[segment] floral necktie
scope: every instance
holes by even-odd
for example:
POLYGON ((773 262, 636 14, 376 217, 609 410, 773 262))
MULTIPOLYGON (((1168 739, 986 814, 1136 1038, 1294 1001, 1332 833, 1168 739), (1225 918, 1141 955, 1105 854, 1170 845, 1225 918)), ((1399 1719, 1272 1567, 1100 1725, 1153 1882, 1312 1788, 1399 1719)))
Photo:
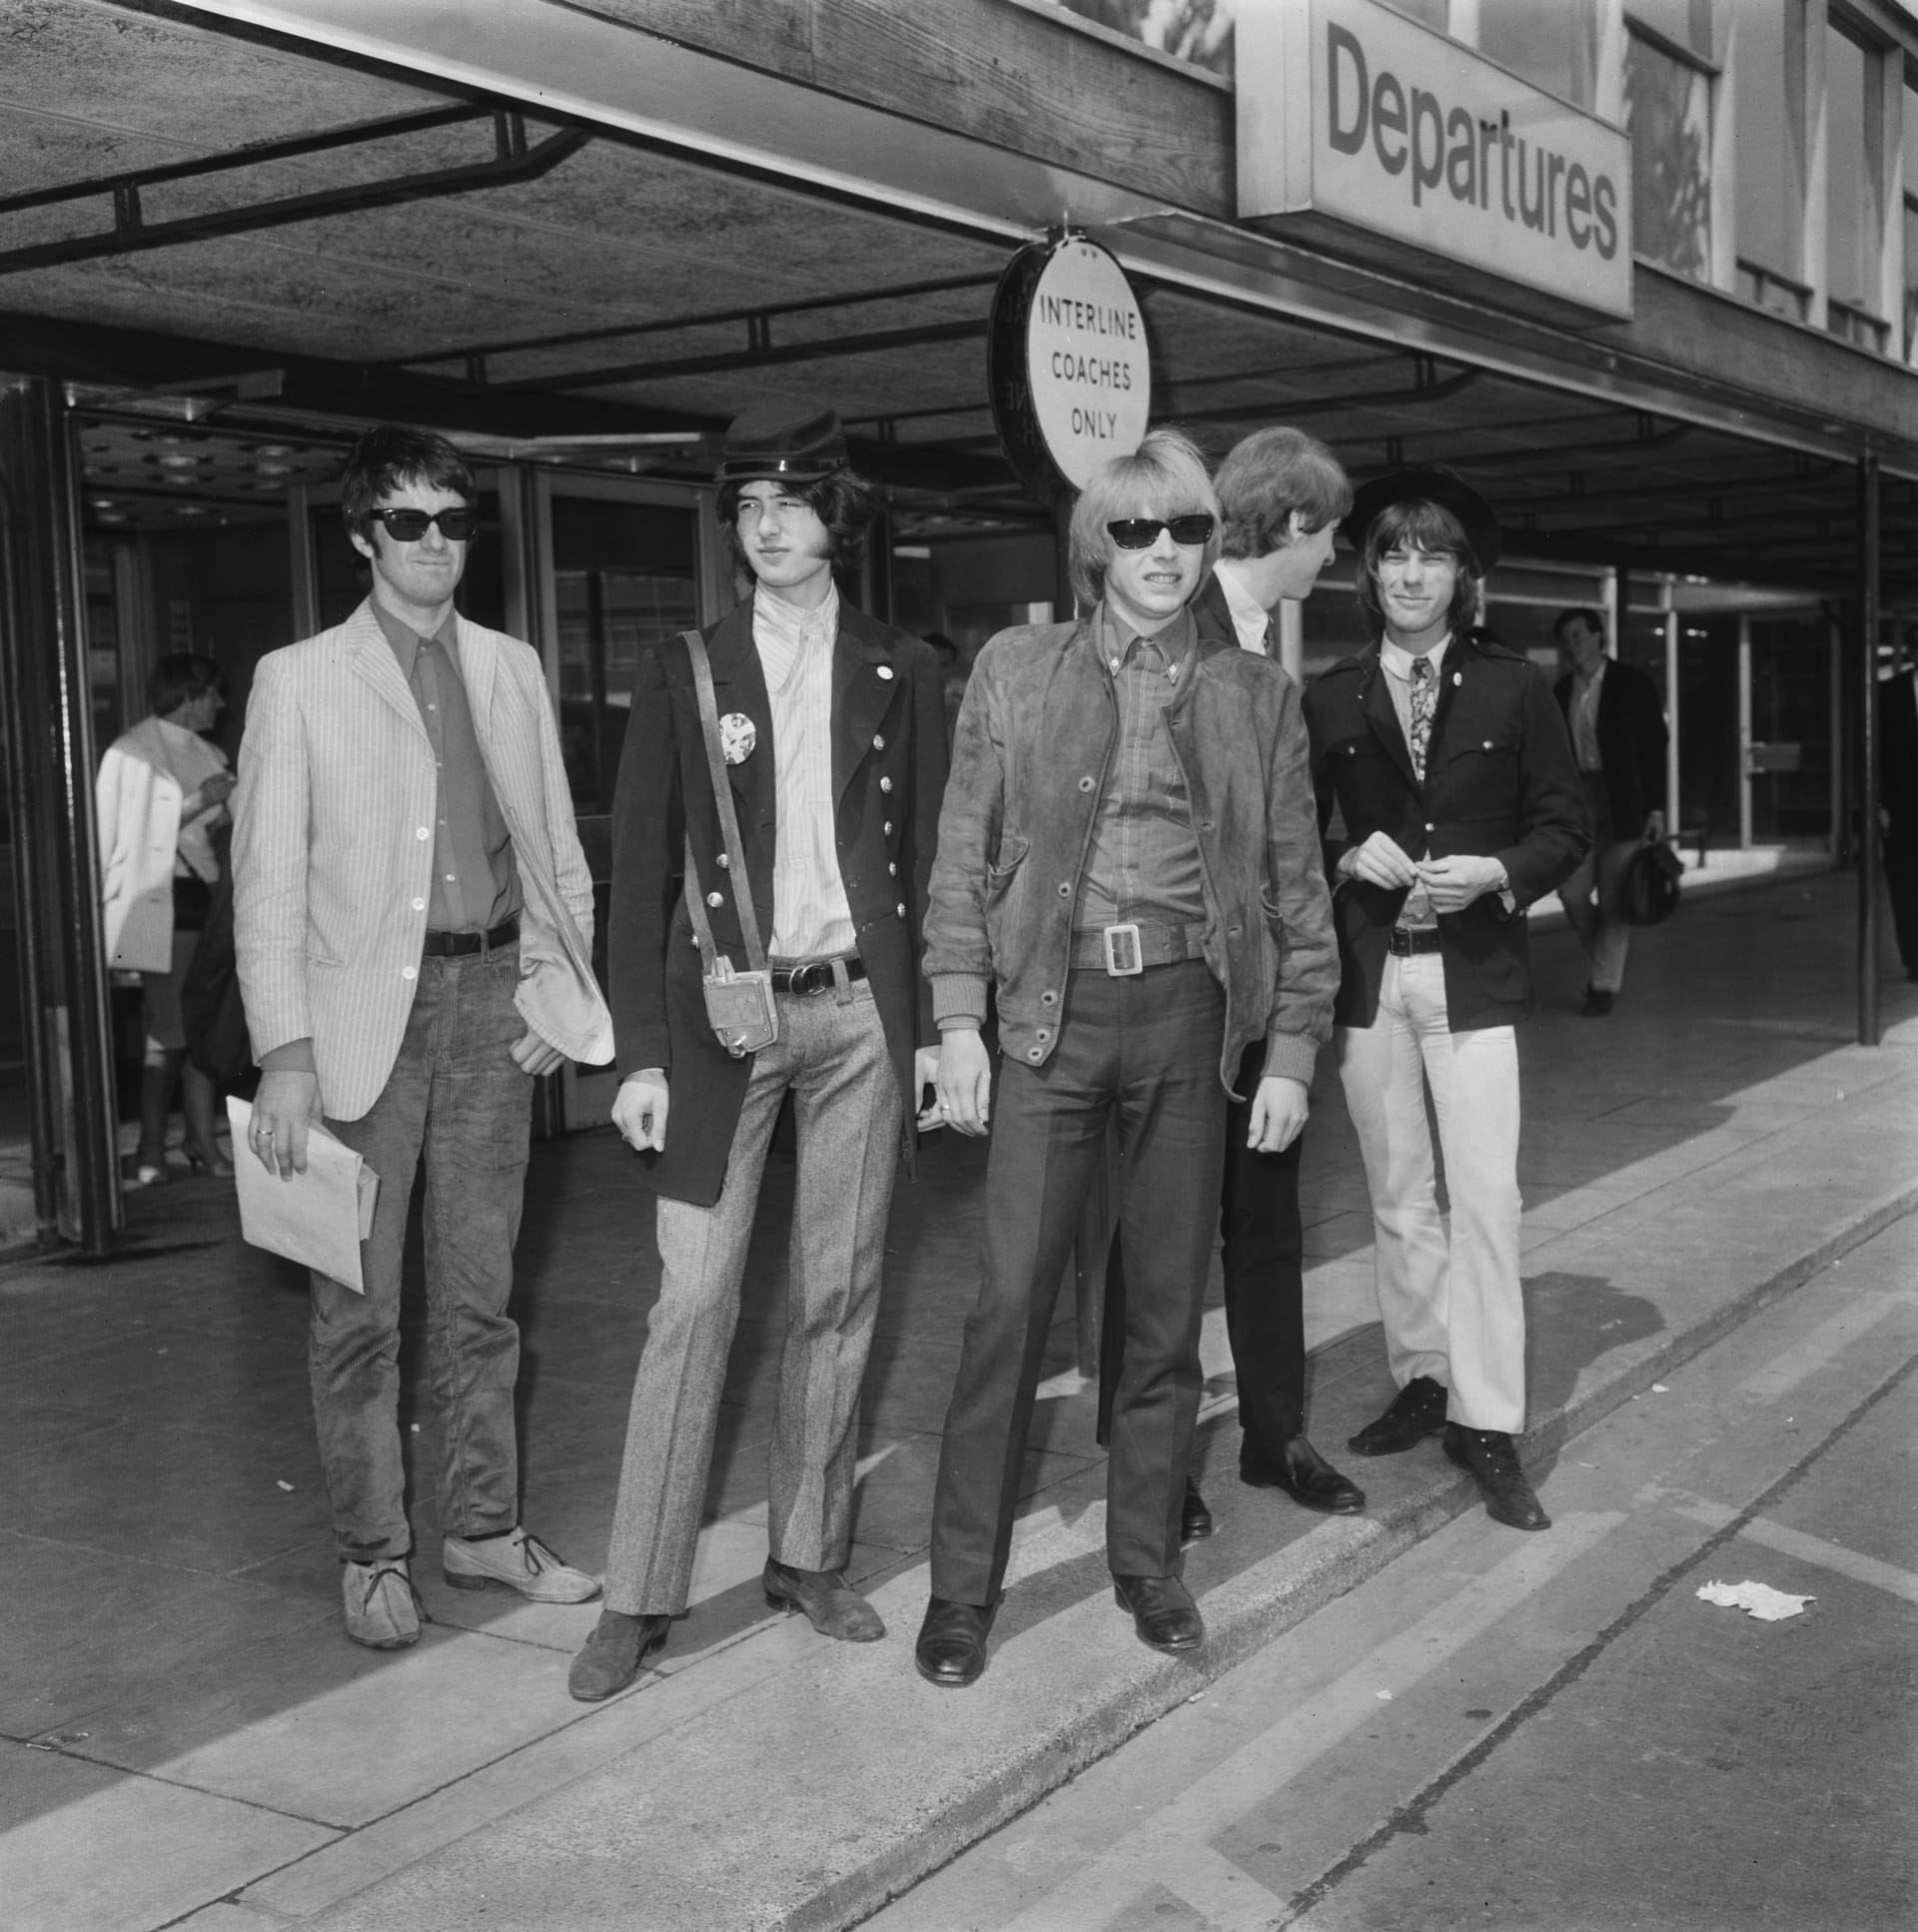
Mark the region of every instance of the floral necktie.
POLYGON ((1436 703, 1436 682, 1429 657, 1415 657, 1410 668, 1411 690, 1411 715, 1410 746, 1416 775, 1422 786, 1426 779, 1427 757, 1436 703))

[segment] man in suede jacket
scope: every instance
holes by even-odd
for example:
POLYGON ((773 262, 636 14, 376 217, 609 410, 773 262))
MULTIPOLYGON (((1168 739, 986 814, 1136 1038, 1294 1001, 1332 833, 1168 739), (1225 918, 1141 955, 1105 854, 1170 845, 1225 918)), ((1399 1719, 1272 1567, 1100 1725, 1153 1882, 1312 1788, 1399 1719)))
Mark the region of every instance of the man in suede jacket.
POLYGON ((1182 1651, 1203 1640, 1201 1615, 1180 1579, 1182 1499, 1201 1385, 1198 1342, 1225 1150, 1227 1108, 1248 1044, 1266 1043, 1246 1128, 1250 1145, 1279 1150, 1303 1129, 1315 1056, 1329 1036, 1338 972, 1296 688, 1274 662, 1200 631, 1189 608, 1213 560, 1219 506, 1200 455, 1177 433, 1157 432, 1091 480, 1073 514, 1072 563, 1086 618, 1001 632, 980 654, 959 719, 931 886, 926 961, 942 1038, 937 1092, 949 1123, 982 1134, 993 1099, 985 1264, 945 1429, 932 1531, 932 1598, 916 1651, 919 1673, 943 1687, 970 1684, 986 1666, 986 1637, 1002 1585, 1027 1432, 1061 1274, 1114 1120, 1125 1152, 1120 1218, 1127 1268, 1125 1363, 1114 1397, 1106 1549, 1119 1600, 1147 1644, 1182 1651), (1000 1052, 997 1082, 979 1034, 989 985, 996 989, 1000 1052))

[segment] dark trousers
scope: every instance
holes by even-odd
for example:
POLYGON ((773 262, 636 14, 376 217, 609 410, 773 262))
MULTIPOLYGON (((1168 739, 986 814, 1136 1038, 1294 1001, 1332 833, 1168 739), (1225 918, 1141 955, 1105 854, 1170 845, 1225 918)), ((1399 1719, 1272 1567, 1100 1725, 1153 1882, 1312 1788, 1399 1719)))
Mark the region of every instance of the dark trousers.
POLYGON ((1896 829, 1887 834, 1883 844, 1883 870, 1892 909, 1894 930, 1900 956, 1908 974, 1918 980, 1918 826, 1896 829))
POLYGON ((425 1160, 426 1361, 441 1432, 437 1522, 445 1535, 476 1536, 509 1530, 519 1519, 513 1395, 518 1365, 518 1330, 507 1311, 528 1151, 531 1080, 511 1061, 510 1048, 526 1029, 513 1004, 519 950, 513 944, 484 955, 424 959, 401 1050, 381 1097, 361 1120, 327 1122, 333 1133, 363 1156, 381 1179, 373 1230, 362 1249, 364 1296, 317 1272, 311 1276, 310 1375, 319 1443, 341 1558, 369 1562, 408 1554, 411 1546, 398 1412, 403 1251, 416 1175, 425 1160))
POLYGON ((1225 996, 1202 961, 1149 969, 1134 979, 1080 971, 1069 979, 1058 1047, 1043 1067, 1002 1061, 992 1118, 984 1279, 966 1327, 957 1383, 946 1421, 933 1515, 931 1589, 936 1596, 986 1606, 996 1603, 1003 1580, 1035 1394, 1062 1277, 1087 1191, 1105 1161, 1108 1126, 1116 1119, 1126 1154, 1119 1211, 1132 1277, 1125 1318, 1125 1364, 1114 1393, 1107 1506, 1108 1560, 1115 1574, 1174 1575, 1180 1570, 1179 1518, 1201 1388, 1198 1342, 1225 1132, 1218 1076, 1225 996))
MULTIPOLYGON (((1304 1326, 1303 1229, 1298 1188, 1304 1133, 1281 1153, 1260 1153, 1247 1148, 1252 1098, 1264 1070, 1265 1042, 1257 1039, 1246 1048, 1235 1089, 1246 1099, 1228 1103, 1220 1216, 1225 1305, 1245 1453, 1275 1459, 1282 1444, 1304 1433, 1306 1348, 1304 1326)), ((1099 1365, 1099 1442, 1109 1442, 1113 1398, 1123 1369, 1126 1291, 1121 1230, 1115 1225, 1108 1260, 1099 1365)))

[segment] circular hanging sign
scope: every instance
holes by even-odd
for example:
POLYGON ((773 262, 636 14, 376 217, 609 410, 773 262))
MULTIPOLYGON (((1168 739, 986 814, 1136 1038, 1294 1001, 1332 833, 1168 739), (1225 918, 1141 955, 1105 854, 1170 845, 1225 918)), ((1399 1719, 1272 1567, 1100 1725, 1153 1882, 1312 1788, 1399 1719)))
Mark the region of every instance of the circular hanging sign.
POLYGON ((996 426, 1008 457, 1026 484, 1044 500, 1056 495, 1059 480, 1079 490, 1105 462, 1134 452, 1149 426, 1152 367, 1143 314, 1124 272, 1109 252, 1080 235, 1069 234, 1020 250, 1009 264, 996 294, 989 340, 989 377, 996 426))

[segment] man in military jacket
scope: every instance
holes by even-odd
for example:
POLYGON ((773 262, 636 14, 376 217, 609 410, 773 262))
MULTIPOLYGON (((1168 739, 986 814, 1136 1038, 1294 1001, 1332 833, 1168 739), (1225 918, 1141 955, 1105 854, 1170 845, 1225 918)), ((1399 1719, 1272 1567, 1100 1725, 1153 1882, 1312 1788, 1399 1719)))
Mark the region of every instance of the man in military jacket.
POLYGON ((1325 848, 1343 968, 1334 1035, 1343 1085, 1362 1148, 1374 1215, 1379 1299, 1397 1398, 1349 1447, 1361 1455, 1400 1452, 1442 1431, 1446 1455, 1474 1474, 1492 1516, 1519 1528, 1545 1528, 1548 1520, 1522 1470, 1512 1439, 1524 1429, 1524 1319, 1519 1274, 1519 1086, 1515 1026, 1532 1008, 1524 909, 1569 875, 1590 843, 1582 791, 1561 714, 1540 670, 1472 628, 1501 538, 1490 508, 1450 471, 1434 465, 1395 473, 1362 488, 1343 530, 1361 554, 1361 598, 1381 633, 1377 645, 1335 666, 1307 689, 1306 709, 1322 828, 1341 822, 1325 848), (1451 1215, 1449 1239, 1438 1208, 1427 1094, 1437 1115, 1451 1215))

